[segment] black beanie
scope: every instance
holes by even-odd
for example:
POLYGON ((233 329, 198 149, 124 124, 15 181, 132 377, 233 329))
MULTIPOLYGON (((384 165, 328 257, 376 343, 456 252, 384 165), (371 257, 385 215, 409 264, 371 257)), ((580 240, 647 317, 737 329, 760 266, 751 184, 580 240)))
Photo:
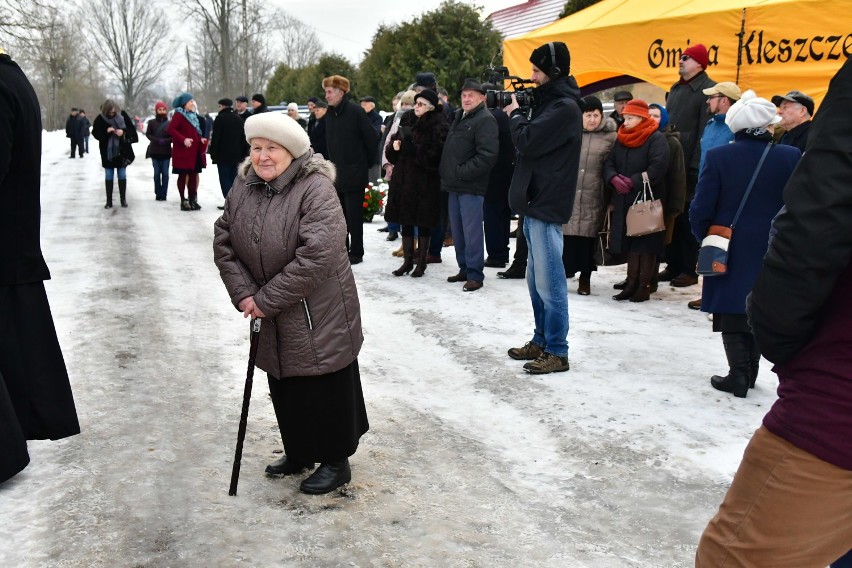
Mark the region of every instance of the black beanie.
POLYGON ((603 106, 601 101, 598 97, 591 95, 581 98, 581 108, 582 112, 589 112, 597 110, 603 114, 603 106))
POLYGON ((266 106, 266 101, 264 95, 259 93, 252 95, 252 100, 258 102, 262 105, 266 106))
POLYGON ((554 58, 556 65, 560 70, 559 76, 568 76, 570 73, 570 54, 566 44, 562 42, 550 42, 535 49, 532 53, 529 60, 534 65, 549 76, 553 75, 551 70, 554 66, 554 58))

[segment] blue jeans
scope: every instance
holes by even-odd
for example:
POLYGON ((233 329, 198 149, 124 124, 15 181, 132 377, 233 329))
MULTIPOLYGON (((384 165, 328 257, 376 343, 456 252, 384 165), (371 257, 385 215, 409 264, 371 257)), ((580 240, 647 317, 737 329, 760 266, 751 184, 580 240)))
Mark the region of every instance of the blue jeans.
POLYGON ((480 282, 484 281, 484 249, 483 208, 484 196, 467 194, 450 193, 448 199, 449 214, 457 261, 461 272, 467 275, 467 279, 480 282))
POLYGON ((238 164, 223 164, 219 163, 217 167, 220 185, 223 197, 227 198, 228 193, 232 186, 237 175, 238 164))
POLYGON ((126 180, 126 168, 108 168, 104 168, 105 172, 105 181, 114 181, 115 170, 117 169, 118 173, 118 180, 126 180))
POLYGON ((548 223, 529 217, 524 217, 523 232, 529 247, 526 278, 534 314, 535 326, 532 342, 544 348, 546 352, 563 357, 568 357, 567 337, 569 326, 567 283, 562 259, 563 243, 562 224, 548 223))
POLYGON ((167 194, 169 177, 169 170, 170 158, 167 157, 162 159, 156 158, 152 158, 152 162, 154 171, 154 180, 155 196, 161 198, 166 198, 167 194))
POLYGON ((849 552, 835 562, 831 564, 831 568, 848 568, 852 567, 852 550, 849 552))

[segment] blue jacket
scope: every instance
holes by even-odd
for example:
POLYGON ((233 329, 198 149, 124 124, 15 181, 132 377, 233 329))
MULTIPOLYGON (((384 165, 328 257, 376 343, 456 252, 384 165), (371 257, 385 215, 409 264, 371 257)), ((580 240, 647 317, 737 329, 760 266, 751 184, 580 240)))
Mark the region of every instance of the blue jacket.
POLYGON ((700 143, 700 153, 699 173, 703 167, 707 151, 713 148, 730 143, 734 140, 734 135, 725 122, 726 114, 715 114, 707 123, 703 132, 700 143))
MULTIPOLYGON (((783 205, 782 192, 801 155, 797 149, 785 146, 773 145, 765 160, 733 233, 728 252, 728 273, 722 276, 704 278, 701 311, 712 313, 745 314, 746 298, 755 282, 768 246, 770 223, 783 205)), ((761 156, 768 142, 746 137, 739 133, 734 143, 710 149, 706 154, 704 167, 701 171, 689 213, 693 234, 698 241, 702 240, 712 224, 730 226, 761 156)))

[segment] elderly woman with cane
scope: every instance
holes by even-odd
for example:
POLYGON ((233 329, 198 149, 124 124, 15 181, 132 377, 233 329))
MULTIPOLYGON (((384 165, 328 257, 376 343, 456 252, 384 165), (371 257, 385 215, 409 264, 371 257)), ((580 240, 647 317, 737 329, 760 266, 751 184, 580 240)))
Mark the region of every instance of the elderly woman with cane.
POLYGON ((250 156, 241 166, 221 216, 214 224, 214 258, 234 306, 246 316, 262 319, 256 365, 267 372, 271 398, 284 444, 285 456, 265 468, 268 475, 293 475, 322 464, 299 485, 302 493, 325 494, 352 480, 348 459, 357 449, 360 438, 369 428, 361 385, 357 357, 363 342, 358 294, 346 251, 346 223, 333 185, 335 166, 311 152, 308 135, 295 121, 280 113, 265 113, 249 117, 245 124, 246 139, 250 144, 250 156))

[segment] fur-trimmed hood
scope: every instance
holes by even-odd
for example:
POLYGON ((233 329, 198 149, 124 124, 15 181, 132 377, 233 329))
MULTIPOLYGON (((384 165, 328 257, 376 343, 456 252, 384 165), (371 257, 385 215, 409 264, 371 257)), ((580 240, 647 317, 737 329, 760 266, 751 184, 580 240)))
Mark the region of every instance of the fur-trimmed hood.
POLYGON ((308 154, 293 160, 290 168, 296 166, 298 170, 293 177, 288 176, 287 171, 273 181, 268 183, 257 175, 252 166, 251 157, 247 157, 238 167, 238 179, 247 185, 258 184, 267 184, 280 193, 288 183, 296 183, 315 173, 325 176, 334 183, 336 176, 336 168, 332 162, 309 150, 308 154))

